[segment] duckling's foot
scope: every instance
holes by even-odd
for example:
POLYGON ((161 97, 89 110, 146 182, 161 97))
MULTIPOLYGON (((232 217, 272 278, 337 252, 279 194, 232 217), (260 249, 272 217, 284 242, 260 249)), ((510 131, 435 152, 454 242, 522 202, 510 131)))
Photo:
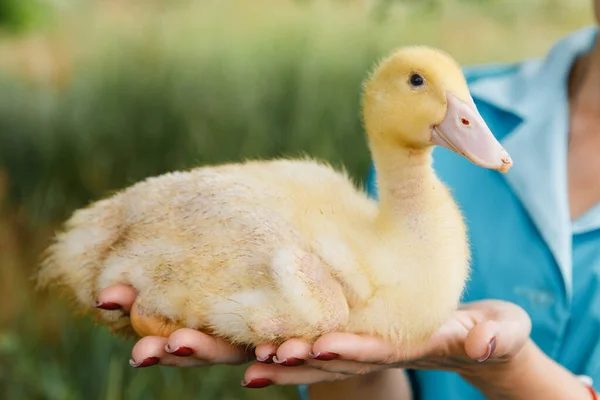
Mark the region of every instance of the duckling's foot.
POLYGON ((145 313, 136 300, 131 310, 130 319, 132 328, 140 337, 149 336, 157 336, 168 337, 175 331, 184 327, 184 326, 160 316, 153 316, 145 313))
POLYGON ((136 332, 132 328, 129 317, 121 310, 105 310, 99 309, 95 314, 95 322, 102 325, 107 326, 112 334, 119 335, 125 337, 136 337, 136 332))

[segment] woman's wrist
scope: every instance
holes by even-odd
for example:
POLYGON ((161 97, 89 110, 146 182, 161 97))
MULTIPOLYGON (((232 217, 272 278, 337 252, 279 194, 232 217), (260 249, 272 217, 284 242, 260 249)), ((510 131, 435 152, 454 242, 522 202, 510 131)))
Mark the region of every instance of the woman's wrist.
POLYGON ((309 400, 342 399, 350 400, 354 399, 387 400, 404 400, 412 398, 412 390, 407 376, 404 370, 400 369, 393 368, 376 371, 366 375, 361 375, 339 381, 325 382, 310 385, 309 390, 309 400))
POLYGON ((591 400, 590 392, 586 387, 577 377, 545 355, 542 350, 537 347, 533 341, 529 340, 519 353, 505 363, 492 365, 482 365, 462 375, 464 379, 475 386, 490 400, 522 400, 536 398, 551 400, 561 400, 566 398, 574 400, 591 400))

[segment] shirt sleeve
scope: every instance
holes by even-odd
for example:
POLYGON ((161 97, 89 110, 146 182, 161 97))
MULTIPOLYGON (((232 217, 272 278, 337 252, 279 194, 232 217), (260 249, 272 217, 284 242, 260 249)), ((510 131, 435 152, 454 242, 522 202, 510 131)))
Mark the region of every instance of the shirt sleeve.
POLYGON ((297 387, 298 391, 300 400, 309 400, 308 387, 308 385, 300 385, 297 387))
POLYGON ((367 193, 371 198, 378 199, 377 187, 376 182, 376 173, 374 165, 372 163, 367 176, 366 185, 367 193))

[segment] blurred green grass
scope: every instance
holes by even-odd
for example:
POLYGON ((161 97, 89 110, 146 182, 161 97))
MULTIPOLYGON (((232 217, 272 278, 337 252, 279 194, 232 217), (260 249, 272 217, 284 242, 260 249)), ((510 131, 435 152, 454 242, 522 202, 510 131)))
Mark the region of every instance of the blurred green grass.
POLYGON ((58 224, 75 209, 148 176, 176 169, 248 158, 309 154, 345 166, 357 180, 364 176, 370 163, 360 121, 360 84, 374 63, 396 46, 414 43, 435 45, 449 51, 463 64, 510 61, 543 54, 555 39, 592 21, 591 1, 530 0, 392 2, 335 1, 171 2, 123 2, 106 0, 69 6, 51 14, 52 22, 25 32, 0 34, 0 304, 0 399, 266 399, 295 398, 292 388, 270 388, 259 391, 239 389, 243 368, 224 367, 184 370, 162 367, 136 371, 126 364, 132 344, 113 337, 87 319, 72 317, 68 305, 44 293, 33 293, 31 278, 38 256, 58 224))
POLYGON ((44 0, 0 0, 0 26, 9 30, 18 32, 41 23, 43 21, 45 14, 49 11, 49 7, 44 2, 44 0))

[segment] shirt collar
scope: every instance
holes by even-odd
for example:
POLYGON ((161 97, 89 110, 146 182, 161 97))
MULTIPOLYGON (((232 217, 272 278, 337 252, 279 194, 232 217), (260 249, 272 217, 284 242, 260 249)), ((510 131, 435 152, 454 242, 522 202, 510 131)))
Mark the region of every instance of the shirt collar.
POLYGON ((573 234, 581 234, 595 230, 600 229, 600 203, 598 203, 573 222, 572 226, 572 230, 573 234))
MULTIPOLYGON (((524 119, 535 117, 538 112, 543 113, 544 108, 539 99, 556 99, 558 95, 566 94, 566 86, 571 67, 576 58, 593 48, 598 30, 597 26, 589 26, 576 31, 556 43, 549 52, 544 59, 532 59, 517 65, 515 72, 478 80, 470 84, 470 90, 473 97, 486 102, 494 106, 524 119)), ((486 70, 491 66, 486 65, 486 70)))
POLYGON ((507 182, 512 188, 531 217, 555 258, 563 279, 567 298, 571 299, 572 275, 572 232, 567 191, 567 152, 569 117, 567 88, 570 70, 575 59, 593 47, 597 33, 597 27, 588 27, 577 31, 559 41, 543 60, 531 60, 518 65, 512 74, 502 74, 477 80, 470 85, 471 94, 474 98, 520 117, 522 121, 513 131, 501 138, 501 142, 513 159, 514 165, 505 176, 507 182))

